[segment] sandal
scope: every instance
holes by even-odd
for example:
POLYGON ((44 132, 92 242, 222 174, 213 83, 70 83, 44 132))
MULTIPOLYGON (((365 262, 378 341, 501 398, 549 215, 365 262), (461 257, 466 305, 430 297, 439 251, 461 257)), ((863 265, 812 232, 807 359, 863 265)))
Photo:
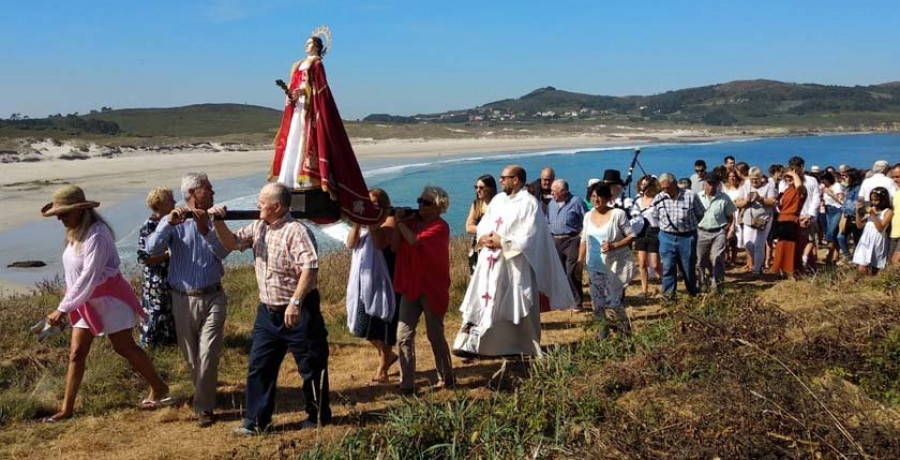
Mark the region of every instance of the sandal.
POLYGON ((166 397, 158 400, 154 400, 147 398, 143 399, 139 404, 139 408, 143 410, 156 410, 163 407, 171 406, 175 402, 174 398, 170 397, 166 397))

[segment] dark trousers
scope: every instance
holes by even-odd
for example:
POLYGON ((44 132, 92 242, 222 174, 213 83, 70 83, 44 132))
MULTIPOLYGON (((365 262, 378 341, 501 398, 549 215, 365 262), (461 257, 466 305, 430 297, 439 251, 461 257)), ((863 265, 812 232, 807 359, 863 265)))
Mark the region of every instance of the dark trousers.
POLYGON ((274 406, 277 380, 281 364, 288 349, 293 355, 303 382, 302 391, 309 420, 318 423, 329 423, 332 417, 329 401, 329 390, 327 364, 329 354, 326 329, 320 309, 320 298, 317 290, 313 290, 306 297, 301 307, 299 324, 290 329, 284 326, 284 307, 271 309, 263 304, 259 305, 253 330, 246 390, 246 412, 243 425, 249 429, 266 429, 271 422, 274 406))
POLYGON ((570 237, 558 238, 554 237, 554 243, 564 269, 575 299, 580 307, 582 303, 583 293, 583 288, 582 284, 583 278, 583 269, 582 264, 578 262, 578 255, 581 237, 579 235, 569 236, 570 237))

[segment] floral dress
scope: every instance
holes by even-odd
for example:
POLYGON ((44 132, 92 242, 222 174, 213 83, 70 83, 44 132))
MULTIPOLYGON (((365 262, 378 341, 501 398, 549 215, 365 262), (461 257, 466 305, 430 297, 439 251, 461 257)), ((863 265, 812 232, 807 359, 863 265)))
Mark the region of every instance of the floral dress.
POLYGON ((146 261, 150 255, 146 250, 147 239, 156 229, 159 221, 151 217, 144 224, 140 230, 138 244, 137 257, 139 262, 144 265, 141 298, 141 302, 143 309, 147 315, 147 319, 143 322, 140 342, 143 347, 152 346, 170 345, 176 343, 176 334, 174 320, 172 313, 171 294, 167 280, 169 260, 150 266, 146 265, 146 261))

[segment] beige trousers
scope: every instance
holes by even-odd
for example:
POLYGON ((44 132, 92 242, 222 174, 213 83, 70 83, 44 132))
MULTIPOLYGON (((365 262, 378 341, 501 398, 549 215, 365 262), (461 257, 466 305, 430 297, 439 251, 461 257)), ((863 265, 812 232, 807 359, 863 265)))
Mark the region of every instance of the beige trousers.
POLYGON ((218 373, 218 366, 224 339, 224 325, 226 317, 226 297, 224 291, 201 296, 189 296, 173 290, 172 294, 173 314, 179 347, 191 373, 195 391, 193 402, 194 409, 197 413, 214 411, 216 404, 216 388, 218 373))
POLYGON ((443 316, 435 313, 428 307, 426 298, 423 294, 419 299, 410 300, 405 296, 401 297, 399 312, 398 341, 400 373, 400 389, 413 389, 415 385, 416 359, 415 350, 415 335, 418 322, 424 311, 426 331, 435 359, 438 381, 448 385, 454 385, 454 379, 450 351, 444 333, 443 316))

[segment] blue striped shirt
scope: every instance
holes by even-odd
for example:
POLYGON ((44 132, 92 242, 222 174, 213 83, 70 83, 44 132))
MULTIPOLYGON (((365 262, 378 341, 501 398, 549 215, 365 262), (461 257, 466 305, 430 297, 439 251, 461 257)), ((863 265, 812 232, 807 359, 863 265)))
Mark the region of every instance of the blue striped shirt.
POLYGON ((161 254, 165 249, 169 250, 170 256, 168 278, 169 285, 177 290, 184 291, 201 289, 220 282, 224 274, 224 268, 221 262, 230 252, 221 245, 210 222, 210 229, 205 236, 200 233, 194 220, 189 220, 179 225, 174 226, 168 223, 168 218, 162 218, 155 232, 147 238, 147 252, 154 254, 161 254))
POLYGON ((548 215, 548 221, 551 234, 556 235, 563 235, 567 234, 580 233, 582 229, 586 206, 580 198, 570 194, 563 205, 552 199, 547 207, 548 215))

